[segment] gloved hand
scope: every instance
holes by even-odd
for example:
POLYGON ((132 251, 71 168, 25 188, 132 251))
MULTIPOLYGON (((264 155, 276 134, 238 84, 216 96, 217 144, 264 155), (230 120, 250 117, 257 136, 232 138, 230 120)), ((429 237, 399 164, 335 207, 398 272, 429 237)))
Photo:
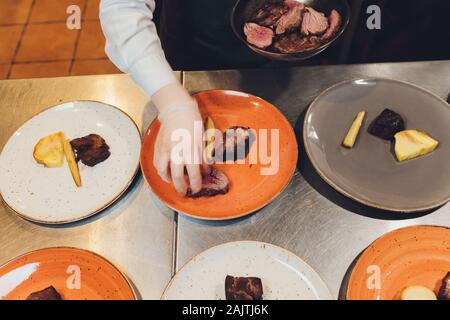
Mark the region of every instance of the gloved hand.
POLYGON ((155 149, 153 162, 156 169, 161 178, 167 182, 172 181, 176 189, 180 194, 185 195, 189 187, 194 194, 200 191, 202 186, 202 174, 201 176, 203 157, 203 122, 196 102, 180 84, 177 83, 166 86, 153 95, 152 99, 159 111, 159 119, 161 123, 160 129, 155 144, 155 149), (185 167, 189 178, 185 179, 185 167))

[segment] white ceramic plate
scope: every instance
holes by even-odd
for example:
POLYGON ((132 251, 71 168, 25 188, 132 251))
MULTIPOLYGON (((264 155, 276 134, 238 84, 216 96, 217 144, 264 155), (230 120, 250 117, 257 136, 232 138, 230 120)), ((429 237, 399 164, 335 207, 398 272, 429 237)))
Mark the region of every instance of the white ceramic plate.
POLYGON ((262 281, 265 300, 306 300, 333 299, 327 287, 316 272, 302 260, 291 252, 276 246, 260 242, 246 241, 228 243, 214 247, 198 255, 189 262, 176 274, 167 287, 162 297, 165 300, 181 300, 185 299, 202 300, 225 300, 225 279, 226 275, 249 277, 259 277, 262 281))
POLYGON ((80 220, 95 214, 113 203, 130 185, 138 169, 141 140, 138 128, 128 115, 116 108, 99 102, 81 101, 62 104, 43 111, 29 120, 14 133, 5 146, 0 156, 0 192, 7 204, 23 218, 40 223, 60 224, 80 220), (110 147, 111 156, 105 161, 91 168, 79 163, 82 185, 81 189, 76 187, 66 162, 61 168, 46 168, 36 163, 33 157, 34 146, 42 137, 58 131, 64 132, 67 139, 74 139, 93 133, 101 135, 110 147))

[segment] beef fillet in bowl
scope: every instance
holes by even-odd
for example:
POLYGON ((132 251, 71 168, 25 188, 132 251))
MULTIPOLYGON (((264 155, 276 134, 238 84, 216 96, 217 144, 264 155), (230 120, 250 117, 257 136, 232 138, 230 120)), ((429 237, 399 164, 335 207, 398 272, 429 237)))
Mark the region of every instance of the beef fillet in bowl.
POLYGON ((328 48, 334 41, 340 37, 345 30, 349 22, 350 8, 346 0, 239 0, 233 9, 231 21, 234 32, 251 50, 271 60, 292 61, 301 61, 316 55, 328 48))

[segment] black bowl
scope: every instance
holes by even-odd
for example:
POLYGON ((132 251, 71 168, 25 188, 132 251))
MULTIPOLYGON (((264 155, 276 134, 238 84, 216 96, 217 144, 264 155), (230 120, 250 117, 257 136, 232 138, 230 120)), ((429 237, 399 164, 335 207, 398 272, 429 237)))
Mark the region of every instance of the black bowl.
POLYGON ((232 28, 241 41, 245 43, 250 49, 263 56, 271 60, 288 61, 301 61, 312 57, 320 53, 326 49, 343 34, 349 24, 350 16, 350 7, 347 0, 298 0, 306 5, 324 13, 328 16, 331 12, 334 9, 338 11, 342 18, 342 23, 340 31, 328 41, 320 46, 311 50, 295 53, 279 53, 261 49, 250 44, 246 41, 246 37, 243 30, 245 23, 250 21, 256 12, 264 5, 267 0, 238 0, 232 12, 231 19, 232 28))

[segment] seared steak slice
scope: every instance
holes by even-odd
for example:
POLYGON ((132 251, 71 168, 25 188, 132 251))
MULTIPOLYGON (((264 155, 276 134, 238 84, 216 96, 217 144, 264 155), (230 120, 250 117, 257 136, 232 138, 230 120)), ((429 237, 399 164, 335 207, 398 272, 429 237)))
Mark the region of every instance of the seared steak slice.
POLYGON ((341 17, 339 13, 335 10, 332 10, 332 11, 329 17, 328 16, 329 27, 325 33, 321 36, 321 41, 325 41, 329 39, 335 35, 339 30, 341 25, 341 17))
POLYGON ((206 197, 210 197, 222 194, 226 194, 229 190, 229 180, 227 176, 222 172, 217 169, 210 167, 208 173, 203 175, 202 180, 202 187, 201 191, 195 194, 192 194, 192 191, 189 189, 186 196, 193 198, 206 197))
POLYGON ((92 167, 101 162, 105 161, 110 155, 109 147, 106 143, 104 139, 100 136, 96 134, 90 134, 90 135, 80 138, 75 139, 71 141, 71 145, 75 152, 77 161, 80 161, 86 165, 92 167))
POLYGON ((255 23, 246 23, 244 26, 244 32, 247 38, 247 42, 259 48, 264 49, 268 47, 272 44, 274 33, 272 29, 265 27, 259 25, 255 23))
POLYGON ((441 300, 450 300, 450 272, 448 272, 446 276, 443 280, 438 295, 438 299, 441 300))
POLYGON ((314 49, 320 46, 321 44, 319 37, 315 36, 302 37, 299 33, 292 33, 291 34, 283 35, 275 42, 274 47, 276 50, 282 53, 296 53, 314 49))
POLYGON ((301 26, 304 8, 305 8, 303 4, 295 1, 292 1, 295 3, 289 7, 289 11, 282 16, 279 20, 277 24, 275 34, 283 34, 286 32, 292 31, 296 28, 301 26))
POLYGON ((225 290, 226 300, 263 300, 263 289, 262 282, 260 278, 252 277, 235 277, 227 275, 225 282, 225 290))
POLYGON ((303 9, 305 8, 305 7, 304 3, 300 2, 300 0, 284 0, 284 3, 291 9, 295 7, 299 7, 303 9))
POLYGON ((254 130, 248 127, 233 126, 227 129, 223 134, 222 141, 218 143, 215 149, 214 157, 215 161, 219 162, 242 160, 246 158, 254 141, 255 141, 256 137, 254 130))
POLYGON ((53 286, 50 286, 42 290, 32 293, 25 299, 27 300, 62 300, 61 296, 60 295, 53 286))
POLYGON ((270 1, 264 5, 261 9, 259 9, 252 20, 252 22, 265 27, 271 27, 275 26, 278 21, 288 10, 288 6, 282 1, 270 1))
POLYGON ((301 30, 302 34, 307 35, 305 36, 312 35, 318 35, 323 33, 327 30, 329 25, 327 17, 321 12, 319 12, 310 7, 306 7, 305 14, 304 12, 303 19, 301 30))

